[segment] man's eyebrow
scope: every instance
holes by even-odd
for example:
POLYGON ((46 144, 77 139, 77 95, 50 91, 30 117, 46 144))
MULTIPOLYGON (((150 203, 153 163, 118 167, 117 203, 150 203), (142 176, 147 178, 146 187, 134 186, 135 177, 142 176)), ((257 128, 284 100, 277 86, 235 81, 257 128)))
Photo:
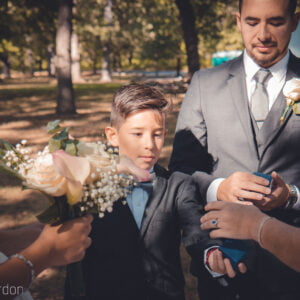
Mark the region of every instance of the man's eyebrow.
POLYGON ((283 21, 286 19, 284 17, 280 16, 275 16, 277 17, 272 17, 267 20, 271 21, 283 21))
MULTIPOLYGON (((284 21, 285 19, 284 17, 280 16, 275 16, 270 18, 266 19, 269 21, 284 21)), ((254 17, 249 16, 244 19, 247 21, 258 21, 261 19, 254 17)))
POLYGON ((249 16, 244 19, 247 21, 257 21, 260 19, 258 18, 249 16))

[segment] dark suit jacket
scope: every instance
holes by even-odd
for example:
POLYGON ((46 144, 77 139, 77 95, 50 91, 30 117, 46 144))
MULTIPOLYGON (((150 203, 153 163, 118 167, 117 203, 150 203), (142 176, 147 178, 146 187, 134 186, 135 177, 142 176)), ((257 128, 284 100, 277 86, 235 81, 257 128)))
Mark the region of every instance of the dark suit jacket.
MULTIPOLYGON (((286 105, 282 92, 278 97, 259 132, 255 130, 249 107, 246 90, 245 74, 242 56, 236 59, 212 69, 201 70, 195 73, 180 112, 177 125, 173 151, 170 164, 170 169, 185 172, 193 175, 198 184, 203 199, 206 199, 206 193, 209 185, 216 178, 221 177, 225 178, 237 171, 270 173, 275 170, 282 176, 286 183, 294 184, 300 187, 300 117, 290 111, 284 123, 280 125, 279 120, 286 105)), ((290 299, 300 299, 300 278, 299 274, 285 266, 270 254, 257 246, 257 254, 255 263, 252 268, 258 282, 272 299, 286 295, 292 295, 290 299)), ((273 210, 270 214, 288 223, 298 226, 300 225, 300 211, 278 209, 273 210)), ((300 59, 291 54, 287 74, 287 81, 293 77, 300 77, 300 59)))
MULTIPOLYGON (((91 236, 93 241, 91 246, 87 251, 86 256, 83 261, 87 295, 86 299, 123 300, 136 300, 151 299, 155 300, 176 299, 184 299, 184 279, 181 268, 179 248, 181 237, 184 244, 192 254, 196 255, 198 262, 202 264, 203 256, 202 250, 207 247, 208 237, 207 233, 200 230, 201 207, 199 203, 199 195, 190 177, 184 174, 176 172, 169 177, 166 171, 159 166, 155 166, 155 177, 153 181, 153 190, 146 207, 140 231, 137 227, 129 207, 119 201, 115 203, 113 212, 100 219, 96 218, 93 223, 91 236), (163 298, 149 297, 149 290, 156 290, 163 298)), ((67 287, 66 295, 70 294, 67 287)))

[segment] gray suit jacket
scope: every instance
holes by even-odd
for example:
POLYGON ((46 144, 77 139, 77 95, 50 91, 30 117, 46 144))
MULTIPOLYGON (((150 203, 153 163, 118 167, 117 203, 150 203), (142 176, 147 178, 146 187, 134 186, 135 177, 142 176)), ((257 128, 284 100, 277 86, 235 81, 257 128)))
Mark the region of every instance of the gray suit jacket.
MULTIPOLYGON (((283 125, 278 124, 280 117, 286 105, 286 100, 281 92, 264 122, 262 129, 258 132, 251 116, 246 91, 245 74, 242 56, 215 68, 198 71, 194 75, 181 108, 178 120, 170 165, 171 171, 179 170, 193 175, 197 182, 203 199, 206 199, 206 193, 210 184, 215 178, 226 177, 237 171, 270 173, 276 170, 287 183, 296 185, 300 188, 300 117, 290 111, 283 125)), ((278 299, 274 295, 284 294, 291 295, 291 299, 298 299, 300 292, 300 275, 286 267, 271 255, 257 246, 257 252, 256 261, 252 269, 257 279, 267 291, 265 295, 271 295, 272 299, 278 299)), ((276 209, 269 213, 275 217, 293 225, 300 226, 300 212, 293 210, 276 209)), ((300 77, 300 59, 291 54, 288 67, 287 80, 293 77, 300 77)))
MULTIPOLYGON (((91 234, 92 244, 87 250, 85 257, 82 262, 86 288, 86 297, 79 300, 95 300, 101 299, 108 300, 184 300, 184 278, 181 267, 179 247, 181 240, 190 254, 197 261, 198 265, 202 264, 203 250, 212 244, 207 231, 200 230, 200 219, 202 212, 199 202, 199 193, 190 176, 177 172, 171 175, 159 165, 154 165, 155 177, 153 181, 153 188, 146 206, 140 230, 138 228, 128 205, 123 205, 121 201, 115 202, 113 211, 102 218, 94 217, 91 234), (150 290, 155 290, 162 296, 150 296, 150 290)), ((67 279, 65 291, 65 300, 78 300, 70 295, 69 283, 67 279)))
MULTIPOLYGON (((220 177, 227 177, 237 171, 270 173, 275 170, 282 176, 287 183, 300 185, 300 117, 290 112, 282 126, 278 123, 286 104, 282 92, 278 97, 260 131, 256 137, 249 107, 246 91, 245 72, 241 56, 234 60, 212 69, 201 70, 195 73, 181 108, 178 118, 170 167, 171 171, 178 170, 191 174, 197 171, 194 175, 200 186, 202 196, 206 199, 207 188, 214 179, 220 177)), ((291 55, 288 68, 287 79, 294 77, 300 77, 300 59, 291 55)))

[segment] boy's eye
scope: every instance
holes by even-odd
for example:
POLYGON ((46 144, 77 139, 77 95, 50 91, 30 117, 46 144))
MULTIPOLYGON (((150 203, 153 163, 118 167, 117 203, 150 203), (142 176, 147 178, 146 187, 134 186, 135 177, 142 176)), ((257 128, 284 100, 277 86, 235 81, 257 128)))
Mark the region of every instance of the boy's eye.
POLYGON ((135 132, 133 133, 132 134, 132 135, 137 136, 141 136, 142 134, 143 133, 135 132))
POLYGON ((259 23, 256 21, 248 21, 247 24, 248 25, 253 27, 257 25, 259 23))
POLYGON ((154 133, 154 137, 162 137, 163 135, 163 133, 161 132, 157 133, 154 133))

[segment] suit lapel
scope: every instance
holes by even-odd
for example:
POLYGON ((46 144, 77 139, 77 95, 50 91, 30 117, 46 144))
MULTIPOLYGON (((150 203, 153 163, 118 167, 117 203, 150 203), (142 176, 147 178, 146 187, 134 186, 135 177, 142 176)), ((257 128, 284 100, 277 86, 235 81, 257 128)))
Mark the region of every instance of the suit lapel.
POLYGON ((245 78, 245 74, 243 62, 242 57, 244 56, 241 56, 233 62, 229 70, 229 75, 228 84, 231 96, 230 98, 233 100, 235 111, 238 115, 244 132, 248 141, 250 149, 257 155, 257 150, 255 140, 255 134, 252 128, 252 123, 249 108, 249 103, 247 94, 247 90, 245 78))
MULTIPOLYGON (((264 145, 265 146, 261 148, 260 155, 261 155, 264 150, 278 133, 281 130, 282 126, 280 126, 280 118, 285 108, 286 104, 286 102, 283 94, 282 91, 281 91, 271 109, 261 129, 257 133, 257 138, 258 144, 264 145)), ((285 119, 288 119, 288 115, 287 118, 285 119)))
MULTIPOLYGON (((266 149, 272 142, 280 133, 285 126, 292 114, 292 111, 289 112, 286 117, 284 123, 280 126, 280 118, 286 106, 286 101, 282 91, 281 91, 265 121, 257 137, 259 141, 263 146, 260 152, 260 157, 264 153, 266 149)), ((286 76, 286 81, 299 76, 296 72, 294 61, 295 59, 291 53, 291 57, 289 61, 289 64, 286 76)))
POLYGON ((157 176, 155 174, 153 181, 153 188, 152 193, 149 198, 148 202, 146 206, 140 230, 142 238, 143 238, 147 230, 151 220, 152 219, 155 212, 165 193, 167 186, 167 179, 163 177, 157 176))

